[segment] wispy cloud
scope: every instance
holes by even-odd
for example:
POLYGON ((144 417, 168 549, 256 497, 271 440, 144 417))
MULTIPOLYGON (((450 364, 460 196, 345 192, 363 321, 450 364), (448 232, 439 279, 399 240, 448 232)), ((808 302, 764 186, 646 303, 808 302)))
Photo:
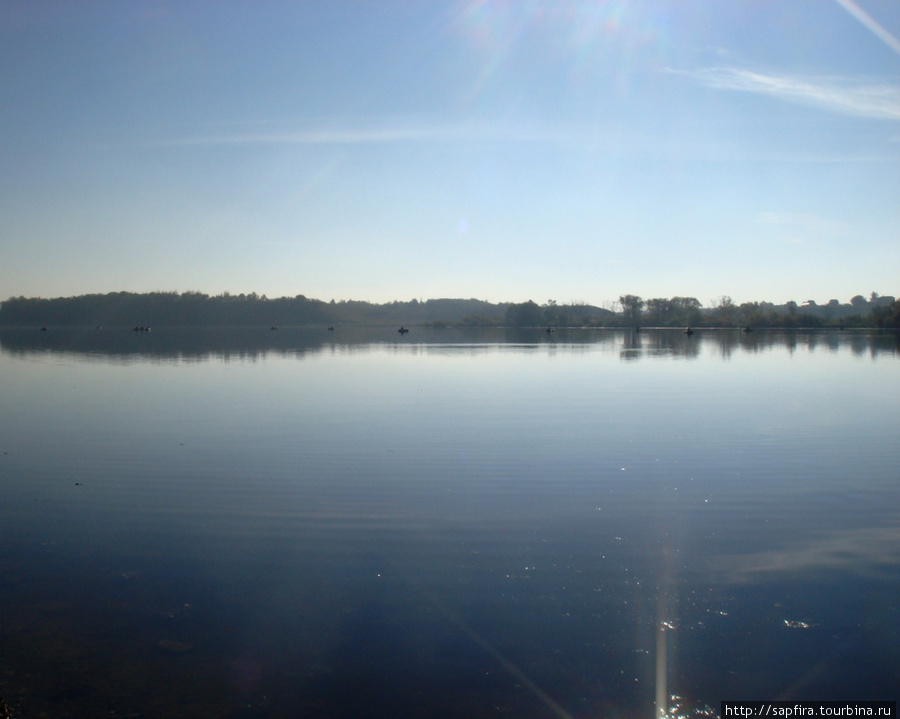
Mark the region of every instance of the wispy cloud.
POLYGON ((237 145, 252 144, 263 145, 268 144, 291 145, 364 144, 435 140, 445 138, 450 133, 445 128, 369 128, 347 129, 311 130, 291 132, 257 132, 226 134, 205 134, 164 140, 159 144, 174 145, 237 145))
POLYGON ((779 237, 784 241, 801 247, 814 248, 820 247, 822 242, 826 243, 848 239, 851 234, 851 228, 848 223, 806 213, 784 212, 763 212, 754 220, 758 224, 766 225, 771 228, 770 232, 779 237))
POLYGON ((230 145, 351 145, 421 142, 476 141, 537 142, 558 142, 567 139, 567 133, 553 128, 533 127, 521 123, 515 126, 487 123, 435 124, 424 122, 404 124, 400 123, 339 128, 317 128, 294 131, 272 131, 225 133, 206 133, 163 140, 156 144, 173 146, 230 145))
POLYGON ((846 234, 851 228, 849 224, 842 221, 830 219, 807 213, 775 212, 763 212, 756 218, 756 222, 761 224, 776 225, 802 229, 819 235, 838 236, 846 234))
POLYGON ((797 76, 771 74, 733 67, 715 67, 691 71, 672 71, 692 78, 709 88, 766 95, 787 101, 821 108, 834 113, 876 119, 900 120, 900 86, 889 84, 870 84, 847 78, 833 77, 808 78, 797 76))

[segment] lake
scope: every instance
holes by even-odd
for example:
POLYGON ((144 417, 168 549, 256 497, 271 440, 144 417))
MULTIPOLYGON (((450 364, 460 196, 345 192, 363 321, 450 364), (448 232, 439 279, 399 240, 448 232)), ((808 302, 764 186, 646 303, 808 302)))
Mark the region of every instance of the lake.
POLYGON ((897 700, 900 677, 900 347, 895 334, 870 332, 598 331, 458 330, 285 328, 1 331, 0 346, 0 695, 23 717, 551 717, 655 717, 657 701, 673 716, 717 715, 720 700, 897 700))

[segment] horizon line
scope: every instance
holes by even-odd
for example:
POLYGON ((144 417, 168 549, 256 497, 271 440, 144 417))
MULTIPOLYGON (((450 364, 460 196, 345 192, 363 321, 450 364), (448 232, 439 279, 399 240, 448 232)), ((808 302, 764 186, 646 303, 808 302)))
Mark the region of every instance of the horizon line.
MULTIPOLYGON (((292 300, 300 298, 308 301, 326 304, 361 303, 373 305, 408 304, 415 302, 419 304, 442 301, 471 302, 478 302, 491 305, 513 305, 533 302, 541 307, 555 306, 564 307, 572 307, 585 306, 600 309, 608 309, 603 305, 619 305, 619 300, 604 300, 597 304, 584 300, 575 299, 560 303, 551 299, 544 303, 536 302, 530 298, 522 301, 508 300, 494 301, 476 297, 446 297, 414 298, 407 300, 394 299, 381 302, 363 299, 344 298, 340 299, 332 298, 328 300, 308 296, 302 293, 269 297, 266 293, 248 292, 235 293, 225 290, 217 294, 212 294, 198 290, 158 290, 149 291, 115 290, 104 292, 89 292, 65 296, 61 295, 52 297, 19 295, 0 299, 0 306, 8 301, 25 300, 45 300, 50 301, 74 299, 93 296, 103 296, 120 294, 143 295, 184 295, 199 294, 211 299, 227 297, 241 299, 253 296, 260 301, 292 300)), ((736 307, 754 302, 772 304, 777 307, 793 302, 799 306, 809 305, 824 306, 838 298, 831 297, 824 305, 813 299, 808 299, 801 302, 791 299, 780 304, 769 300, 747 300, 743 302, 735 302, 730 295, 722 294, 717 297, 711 298, 707 306, 694 295, 651 296, 645 297, 635 295, 645 302, 658 299, 670 300, 675 298, 694 299, 704 309, 715 307, 715 303, 728 300, 736 307)), ((861 297, 868 302, 888 298, 896 301, 897 295, 874 292, 868 294, 858 293, 845 302, 839 304, 851 304, 852 298, 861 297)), ((620 298, 633 293, 621 293, 620 298)))

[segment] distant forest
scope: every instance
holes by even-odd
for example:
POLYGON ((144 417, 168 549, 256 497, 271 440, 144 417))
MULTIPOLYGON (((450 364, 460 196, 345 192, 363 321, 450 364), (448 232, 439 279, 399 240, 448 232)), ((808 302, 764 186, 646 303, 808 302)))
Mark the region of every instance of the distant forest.
POLYGON ((379 304, 362 301, 323 301, 299 296, 270 299, 257 293, 234 295, 228 293, 212 296, 198 292, 162 292, 142 293, 116 292, 53 299, 13 297, 0 303, 0 326, 124 326, 129 327, 174 326, 334 325, 338 324, 389 325, 552 327, 610 327, 633 326, 660 327, 769 327, 786 328, 855 327, 900 328, 900 303, 893 296, 857 295, 844 304, 835 299, 821 306, 812 301, 777 305, 767 302, 735 303, 726 295, 704 307, 695 297, 645 298, 629 294, 620 296, 618 301, 604 308, 581 303, 561 304, 554 302, 494 303, 473 299, 440 299, 401 301, 379 304))

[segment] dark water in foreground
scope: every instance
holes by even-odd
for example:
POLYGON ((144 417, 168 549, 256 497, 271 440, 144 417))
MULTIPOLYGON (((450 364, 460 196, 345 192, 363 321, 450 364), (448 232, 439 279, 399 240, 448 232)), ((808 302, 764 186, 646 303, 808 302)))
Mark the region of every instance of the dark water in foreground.
POLYGON ((24 717, 652 717, 658 691, 690 715, 729 699, 897 700, 900 679, 900 353, 895 335, 851 333, 594 332, 522 333, 358 330, 74 331, 0 331, 0 695, 24 717))

